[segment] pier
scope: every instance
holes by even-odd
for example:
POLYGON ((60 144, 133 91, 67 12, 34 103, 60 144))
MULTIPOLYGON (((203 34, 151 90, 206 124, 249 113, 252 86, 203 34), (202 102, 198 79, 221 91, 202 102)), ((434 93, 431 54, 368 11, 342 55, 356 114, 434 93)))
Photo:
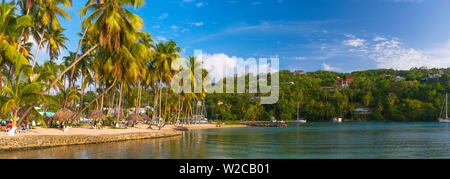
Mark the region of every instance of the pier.
POLYGON ((246 123, 247 126, 256 127, 268 127, 266 128, 271 127, 287 127, 287 124, 285 123, 263 123, 253 122, 251 123, 246 123))

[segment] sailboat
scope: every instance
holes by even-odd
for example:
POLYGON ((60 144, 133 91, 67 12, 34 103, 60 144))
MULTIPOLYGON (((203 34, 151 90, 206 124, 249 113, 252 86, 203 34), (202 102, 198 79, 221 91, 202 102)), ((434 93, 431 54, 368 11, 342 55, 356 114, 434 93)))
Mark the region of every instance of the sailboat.
POLYGON ((307 123, 307 120, 303 119, 304 118, 299 118, 299 104, 297 101, 297 120, 295 120, 292 122, 299 123, 307 123))
POLYGON ((441 115, 443 116, 440 116, 444 118, 439 118, 439 122, 446 123, 450 123, 450 118, 448 116, 448 93, 446 93, 445 108, 445 113, 441 115))

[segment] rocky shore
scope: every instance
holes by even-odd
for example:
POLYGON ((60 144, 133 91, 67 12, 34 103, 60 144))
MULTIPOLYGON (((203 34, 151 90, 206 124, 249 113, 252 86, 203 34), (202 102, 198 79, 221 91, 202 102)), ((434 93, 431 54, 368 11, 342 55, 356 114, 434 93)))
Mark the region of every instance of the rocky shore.
POLYGON ((173 130, 167 130, 160 132, 145 132, 129 133, 115 134, 93 135, 35 135, 31 135, 12 137, 0 137, 0 151, 5 151, 25 149, 29 149, 42 148, 62 146, 73 145, 91 144, 104 143, 124 141, 128 140, 149 139, 178 136, 182 134, 182 132, 173 130))
MULTIPOLYGON (((27 149, 45 148, 52 147, 74 145, 92 144, 116 142, 129 140, 150 139, 178 136, 184 133, 181 131, 174 130, 174 126, 169 125, 161 130, 155 130, 139 128, 119 129, 110 129, 98 130, 86 128, 72 128, 67 132, 57 129, 37 128, 25 133, 20 133, 13 137, 7 136, 5 132, 0 132, 0 151, 9 151, 27 149)), ((206 124, 196 125, 186 126, 190 129, 206 129, 217 128, 216 125, 206 124)), ((237 127, 246 127, 244 126, 225 126, 222 128, 237 127)))

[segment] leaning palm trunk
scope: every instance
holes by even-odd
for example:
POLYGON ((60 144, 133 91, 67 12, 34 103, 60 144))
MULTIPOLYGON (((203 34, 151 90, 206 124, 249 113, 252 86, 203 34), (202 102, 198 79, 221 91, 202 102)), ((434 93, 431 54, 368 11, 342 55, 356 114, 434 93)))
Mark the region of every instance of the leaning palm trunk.
POLYGON ((74 114, 73 119, 75 119, 79 117, 80 117, 80 116, 84 111, 88 109, 91 104, 92 106, 92 104, 106 93, 112 89, 116 84, 117 80, 115 79, 113 83, 109 88, 104 91, 89 103, 80 111, 75 115, 74 114))
POLYGON ((42 36, 39 43, 37 48, 36 50, 35 57, 34 57, 32 69, 34 69, 37 59, 39 50, 41 46, 44 39, 45 31, 45 29, 43 29, 41 35, 42 33, 42 36))
MULTIPOLYGON (((98 44, 96 44, 84 54, 76 60, 68 67, 60 73, 56 79, 54 80, 46 91, 42 92, 42 94, 44 94, 46 93, 55 86, 65 73, 74 66, 91 52, 97 48, 98 46, 98 44)), ((24 115, 25 119, 29 114, 31 110, 34 106, 35 105, 30 105, 26 111, 25 111, 24 115)), ((21 118, 20 117, 19 122, 23 119, 21 118)))
POLYGON ((120 85, 119 97, 118 110, 118 114, 117 119, 118 121, 121 113, 122 105, 121 107, 122 101, 122 95, 123 85, 123 81, 120 85))
POLYGON ((158 97, 158 91, 159 91, 158 89, 154 89, 154 94, 155 92, 154 97, 154 103, 153 108, 152 121, 155 121, 156 119, 157 113, 158 97))
MULTIPOLYGON (((26 27, 25 29, 24 27, 24 30, 23 28, 20 36, 19 36, 17 44, 18 44, 17 51, 19 51, 20 47, 20 43, 23 36, 25 32, 26 27)), ((27 8, 27 11, 26 16, 28 16, 30 12, 30 8, 27 8)))

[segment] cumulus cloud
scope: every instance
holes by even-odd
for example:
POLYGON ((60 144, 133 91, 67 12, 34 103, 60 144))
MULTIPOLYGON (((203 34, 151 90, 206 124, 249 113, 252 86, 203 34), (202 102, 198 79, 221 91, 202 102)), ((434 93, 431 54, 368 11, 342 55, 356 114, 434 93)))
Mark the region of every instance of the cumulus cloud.
POLYGON ((364 46, 364 43, 367 42, 363 39, 353 39, 349 40, 346 40, 344 41, 344 45, 354 47, 360 47, 364 46))
POLYGON ((344 44, 350 47, 348 51, 360 56, 364 56, 376 62, 378 68, 391 68, 401 70, 407 70, 416 67, 445 68, 450 66, 450 41, 446 44, 434 49, 425 50, 421 50, 410 48, 403 44, 399 38, 391 38, 389 39, 377 36, 372 44, 362 39, 355 39, 344 41, 344 44), (361 45, 363 41, 367 45, 361 45))
POLYGON ((322 65, 324 70, 327 71, 340 71, 341 69, 336 67, 332 67, 331 65, 324 63, 322 65))
MULTIPOLYGON (((258 60, 255 59, 254 61, 247 59, 240 58, 235 56, 230 56, 223 53, 207 54, 209 53, 198 53, 197 56, 198 60, 203 62, 203 68, 208 71, 212 81, 217 81, 224 78, 224 77, 233 76, 237 74, 242 75, 250 73, 256 74, 261 73, 266 73, 270 72, 271 73, 278 72, 279 70, 271 67, 269 64, 266 64, 258 66, 258 60), (237 69, 242 67, 247 67, 247 70, 243 71, 240 71, 237 69)), ((267 61, 270 62, 270 60, 267 61)))

